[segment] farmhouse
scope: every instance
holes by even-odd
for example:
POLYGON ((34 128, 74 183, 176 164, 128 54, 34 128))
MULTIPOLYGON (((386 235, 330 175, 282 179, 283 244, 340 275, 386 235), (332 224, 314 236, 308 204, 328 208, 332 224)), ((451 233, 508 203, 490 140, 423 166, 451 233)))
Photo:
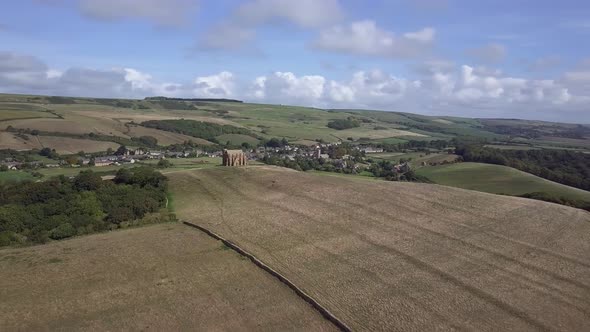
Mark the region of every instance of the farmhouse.
POLYGON ((247 165, 247 158, 245 154, 242 150, 229 150, 225 149, 222 156, 223 162, 223 166, 243 166, 247 165))

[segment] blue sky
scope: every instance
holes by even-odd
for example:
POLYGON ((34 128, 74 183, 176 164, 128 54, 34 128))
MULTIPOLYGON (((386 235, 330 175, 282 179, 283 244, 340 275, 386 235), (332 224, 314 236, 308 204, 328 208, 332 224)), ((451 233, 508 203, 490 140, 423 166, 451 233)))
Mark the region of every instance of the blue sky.
POLYGON ((4 2, 0 14, 0 92, 139 98, 154 95, 238 98, 249 101, 338 108, 351 107, 476 117, 507 117, 590 123, 590 7, 590 3, 583 1, 547 1, 373 0, 219 0, 24 0, 4 2))

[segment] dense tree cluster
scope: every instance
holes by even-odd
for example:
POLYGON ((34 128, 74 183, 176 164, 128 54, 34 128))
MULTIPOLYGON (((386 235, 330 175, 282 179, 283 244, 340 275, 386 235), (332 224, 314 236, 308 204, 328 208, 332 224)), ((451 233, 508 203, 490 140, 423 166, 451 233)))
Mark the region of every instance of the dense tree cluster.
POLYGON ((355 168, 353 163, 342 164, 341 162, 337 161, 313 158, 297 156, 292 160, 281 156, 268 156, 268 155, 259 160, 266 164, 280 166, 302 171, 317 170, 321 171, 334 172, 349 174, 354 174, 358 173, 358 169, 355 168))
POLYGON ((495 133, 509 136, 529 138, 529 139, 540 138, 547 136, 560 137, 578 139, 584 139, 590 136, 590 126, 580 125, 563 125, 551 123, 530 125, 531 124, 512 124, 508 125, 502 124, 496 124, 492 121, 482 121, 485 130, 495 133))
POLYGON ((173 132, 179 133, 216 142, 218 141, 214 137, 225 134, 241 134, 254 136, 250 130, 227 125, 223 125, 192 120, 187 120, 181 119, 179 120, 151 120, 141 123, 142 126, 173 132))
POLYGON ((556 196, 548 193, 542 192, 535 192, 531 193, 527 193, 519 196, 522 197, 550 202, 559 204, 578 208, 590 211, 590 202, 570 199, 563 197, 556 196))
POLYGON ((396 165, 390 161, 384 160, 380 160, 370 164, 371 165, 368 170, 370 172, 376 177, 384 178, 390 181, 401 181, 424 182, 431 182, 426 178, 418 175, 412 170, 407 166, 408 170, 400 172, 395 168, 396 165))
POLYGON ((585 190, 590 190, 590 154, 583 153, 565 150, 504 150, 484 147, 480 145, 466 144, 456 146, 456 153, 462 156, 464 161, 473 162, 478 162, 509 166, 538 176, 546 179, 585 190))
POLYGON ((347 119, 338 119, 332 120, 328 122, 327 127, 338 130, 341 130, 353 128, 360 127, 360 121, 352 117, 348 117, 347 119))
MULTIPOLYGON (((120 169, 113 181, 103 181, 99 175, 90 171, 84 171, 72 179, 61 176, 42 182, 27 182, 15 184, 0 184, 0 246, 16 244, 35 244, 85 234, 127 226, 140 221, 146 214, 159 211, 165 204, 166 198, 167 180, 162 174, 148 167, 139 167, 131 169, 120 169)), ((167 220, 170 216, 163 214, 162 218, 167 220)))
POLYGON ((20 151, 9 149, 4 149, 0 150, 0 161, 8 160, 20 162, 32 162, 36 160, 35 156, 40 155, 52 159, 59 159, 59 154, 56 153, 54 149, 44 148, 40 150, 32 149, 34 150, 26 150, 20 151))
POLYGON ((446 140, 426 140, 422 141, 414 140, 409 141, 395 144, 383 143, 373 144, 374 146, 382 148, 388 152, 401 152, 406 150, 425 151, 430 150, 428 149, 442 150, 454 144, 446 140))

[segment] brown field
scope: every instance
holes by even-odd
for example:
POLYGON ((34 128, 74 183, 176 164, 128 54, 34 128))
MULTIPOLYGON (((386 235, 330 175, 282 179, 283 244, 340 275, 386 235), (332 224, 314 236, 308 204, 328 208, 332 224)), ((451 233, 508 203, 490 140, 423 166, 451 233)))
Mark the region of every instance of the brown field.
MULTIPOLYGON (((61 137, 45 136, 37 136, 43 148, 44 147, 49 147, 56 150, 60 154, 74 154, 83 151, 87 153, 91 153, 105 151, 109 148, 116 150, 119 146, 119 144, 113 142, 101 141, 61 137)), ((34 138, 31 138, 32 141, 34 138)))
POLYGON ((1 331, 60 330, 149 330, 153 331, 194 330, 206 331, 237 330, 279 331, 288 330, 335 330, 333 326, 291 290, 247 260, 195 229, 179 224, 162 224, 146 227, 89 236, 29 248, 0 250, 0 311, 1 331))
POLYGON ((590 326, 590 214, 585 211, 538 201, 488 194, 429 184, 366 181, 314 175, 268 167, 219 168, 169 173, 179 218, 207 227, 243 247, 301 287, 354 330, 423 331, 439 330, 518 331, 556 330, 581 331, 590 326))
POLYGON ((87 140, 89 139, 80 139, 64 137, 48 136, 40 136, 28 135, 29 141, 16 136, 12 133, 8 132, 0 132, 0 149, 13 149, 17 150, 40 149, 47 147, 54 149, 60 154, 73 154, 82 151, 89 153, 105 151, 110 147, 115 151, 120 145, 113 142, 87 140))
MULTIPOLYGON (((52 114, 47 112, 40 111, 18 110, 5 109, 2 104, 0 106, 0 121, 5 121, 13 119, 37 118, 56 117, 52 114)), ((4 129, 5 128, 2 123, 0 129, 4 129)))
POLYGON ((124 121, 122 122, 130 121, 139 122, 151 120, 179 119, 183 118, 198 121, 222 124, 227 124, 240 127, 242 126, 232 121, 211 116, 209 112, 201 111, 162 110, 138 110, 110 108, 106 108, 100 105, 84 105, 84 109, 80 109, 80 105, 71 106, 69 105, 64 105, 59 108, 67 113, 76 114, 83 116, 95 118, 107 118, 124 121))
POLYGON ((42 147, 38 140, 32 135, 26 135, 31 139, 26 140, 16 136, 12 133, 8 132, 0 132, 0 149, 28 150, 31 149, 41 149, 42 147))
POLYGON ((209 145, 214 144, 208 141, 203 139, 177 133, 169 132, 152 128, 148 128, 140 126, 130 126, 127 134, 132 137, 151 136, 157 139, 159 145, 183 144, 183 142, 191 140, 195 143, 205 145, 209 145))
POLYGON ((126 130, 125 126, 117 121, 109 119, 101 119, 72 115, 62 119, 45 118, 41 119, 28 119, 7 121, 3 122, 6 126, 10 125, 19 129, 34 129, 49 132, 58 132, 76 134, 85 134, 93 132, 94 133, 106 135, 117 136, 128 138, 128 136, 124 133, 126 130))

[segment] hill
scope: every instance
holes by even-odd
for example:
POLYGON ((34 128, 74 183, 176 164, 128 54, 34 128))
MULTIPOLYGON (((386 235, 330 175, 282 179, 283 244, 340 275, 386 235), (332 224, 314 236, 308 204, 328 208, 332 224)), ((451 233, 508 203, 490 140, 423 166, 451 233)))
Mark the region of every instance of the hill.
MULTIPOLYGON (((322 140, 327 142, 348 141, 367 143, 397 143, 412 140, 432 140, 468 136, 491 140, 505 141, 522 146, 530 146, 546 148, 570 148, 587 151, 590 147, 590 126, 518 120, 496 120, 438 116, 427 116, 409 113, 362 110, 328 110, 304 107, 256 104, 227 100, 166 98, 126 99, 112 99, 0 94, 0 149, 11 148, 19 149, 35 147, 24 139, 6 131, 7 126, 22 130, 27 129, 41 131, 46 136, 78 138, 71 135, 86 135, 92 133, 112 138, 113 143, 121 143, 117 138, 127 139, 145 134, 156 137, 160 145, 180 143, 186 139, 186 135, 171 135, 156 131, 138 129, 135 125, 150 120, 192 120, 232 126, 250 131, 257 138, 269 139, 273 137, 285 138, 292 142, 322 140), (341 130, 330 128, 328 123, 348 121, 359 126, 341 130)), ((63 151, 70 151, 68 143, 55 139, 47 146, 63 151)), ((85 147, 92 151, 103 147, 85 147)), ((210 144, 201 139, 199 144, 210 144)), ((253 141, 248 138, 240 141, 244 142, 253 141)), ((228 139, 237 142, 241 139, 228 139)))
POLYGON ((544 192, 569 199, 590 201, 590 192, 553 182, 509 167, 497 165, 478 163, 458 163, 452 164, 419 168, 416 172, 420 175, 426 177, 435 183, 455 187, 498 194, 521 195, 534 192, 544 192))
POLYGON ((0 314, 3 330, 276 330, 298 330, 331 331, 336 329, 310 306, 277 280, 213 239, 194 229, 178 224, 161 224, 151 226, 83 237, 36 247, 0 250, 0 314))
POLYGON ((590 259, 590 214, 581 210, 528 199, 508 197, 428 184, 357 180, 340 177, 320 176, 267 166, 236 169, 221 167, 192 171, 169 173, 177 215, 182 219, 209 228, 244 248, 297 284, 354 330, 425 330, 444 329, 487 330, 581 330, 590 324, 590 259))

